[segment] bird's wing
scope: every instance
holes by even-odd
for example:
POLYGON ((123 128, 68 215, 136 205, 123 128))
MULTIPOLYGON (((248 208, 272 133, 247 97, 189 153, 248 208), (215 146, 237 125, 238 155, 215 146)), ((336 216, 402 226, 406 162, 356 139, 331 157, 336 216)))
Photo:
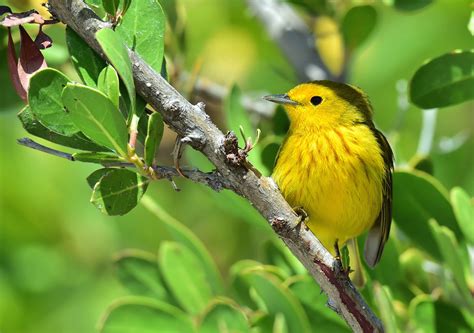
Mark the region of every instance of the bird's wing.
POLYGON ((374 128, 372 130, 377 140, 382 152, 385 165, 385 173, 383 181, 383 201, 381 210, 373 226, 370 230, 367 237, 364 248, 364 256, 367 263, 370 267, 374 267, 379 261, 381 257, 385 243, 388 239, 390 230, 392 215, 392 183, 393 161, 393 153, 387 140, 381 132, 374 128))

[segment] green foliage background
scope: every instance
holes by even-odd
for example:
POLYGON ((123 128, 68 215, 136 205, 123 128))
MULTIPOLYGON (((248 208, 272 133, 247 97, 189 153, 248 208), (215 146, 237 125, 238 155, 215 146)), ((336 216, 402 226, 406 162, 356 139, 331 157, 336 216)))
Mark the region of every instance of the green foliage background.
MULTIPOLYGON (((163 240, 173 239, 173 234, 165 223, 139 205, 127 215, 120 217, 107 217, 89 203, 90 189, 85 179, 96 167, 90 164, 72 163, 18 146, 15 140, 26 135, 16 115, 23 105, 12 90, 6 68, 6 32, 0 29, 0 79, 2 83, 0 120, 0 330, 8 333, 77 332, 93 332, 103 311, 115 298, 129 294, 119 282, 112 258, 121 249, 136 248, 156 254, 163 240)), ((396 153, 397 168, 407 170, 428 164, 439 183, 447 189, 457 186, 474 196, 474 152, 472 101, 439 109, 432 148, 427 156, 420 156, 417 149, 422 125, 423 111, 411 104, 401 113, 398 101, 404 98, 403 86, 426 60, 459 49, 468 50, 472 45, 472 36, 467 28, 470 16, 469 0, 437 0, 417 11, 402 11, 378 1, 373 3, 378 13, 377 24, 369 39, 356 49, 350 66, 349 81, 361 87, 372 98, 377 126, 388 134, 396 153)), ((297 83, 290 67, 276 45, 269 38, 257 19, 248 15, 244 1, 182 0, 180 10, 186 12, 184 50, 180 65, 190 71, 201 62, 201 76, 230 88, 236 83, 242 92, 256 95, 285 92, 297 83)), ((230 267, 239 260, 248 259, 270 263, 265 244, 274 237, 265 222, 242 200, 230 193, 215 193, 191 182, 177 180, 182 192, 175 192, 168 181, 150 183, 147 194, 156 200, 164 210, 191 229, 208 249, 228 285, 231 280, 230 267)), ((435 297, 450 284, 434 284, 427 275, 418 275, 424 251, 435 257, 431 248, 394 237, 402 234, 394 232, 381 264, 371 277, 390 287, 397 301, 383 304, 389 297, 378 297, 377 309, 390 309, 400 317, 409 309, 408 301, 412 295, 419 295, 418 303, 422 304, 430 294, 435 297)), ((419 199, 432 192, 423 185, 415 186, 412 178, 401 172, 396 177, 403 188, 396 189, 405 200, 403 209, 396 209, 399 219, 422 223, 427 221, 416 219, 419 199)), ((79 81, 69 60, 63 28, 56 26, 46 29, 56 43, 45 52, 47 63, 79 81)), ((159 159, 163 163, 170 163, 169 152, 174 137, 165 132, 159 159)), ((421 203, 432 218, 440 216, 436 210, 442 199, 428 196, 428 201, 421 203)), ((221 108, 211 108, 213 117, 223 130, 227 130, 226 116, 221 108)), ((458 323, 457 312, 447 306, 445 321, 458 323)), ((435 331, 436 326, 418 322, 410 330, 435 331)), ((412 307, 421 313, 420 318, 429 318, 430 306, 412 307)), ((451 304, 456 308, 464 307, 462 295, 457 295, 451 304)), ((441 258, 441 264, 455 271, 449 258, 441 258)), ((188 152, 188 160, 198 165, 198 155, 188 152)), ((374 294, 387 293, 387 289, 374 285, 374 294)), ((329 310, 318 310, 310 316, 313 320, 329 310)), ((241 119, 230 116, 231 123, 244 125, 241 119)), ((297 295, 305 295, 298 288, 305 287, 303 283, 292 291, 297 295)), ((260 276, 253 276, 251 283, 258 285, 260 276)), ((260 124, 264 130, 272 127, 264 121, 260 124)), ((472 266, 466 275, 470 275, 472 293, 472 266)), ((319 299, 323 305, 325 300, 322 294, 319 299)), ((168 242, 168 252, 174 248, 168 242)))

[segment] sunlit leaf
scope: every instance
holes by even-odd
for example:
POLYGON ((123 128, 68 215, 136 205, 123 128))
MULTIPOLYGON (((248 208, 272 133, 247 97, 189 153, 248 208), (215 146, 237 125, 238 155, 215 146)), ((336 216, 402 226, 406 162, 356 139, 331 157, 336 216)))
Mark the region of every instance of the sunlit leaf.
POLYGON ((85 84, 92 87, 96 87, 97 81, 101 71, 107 66, 104 61, 98 56, 94 50, 90 48, 86 42, 75 32, 70 27, 66 27, 66 41, 72 62, 79 76, 83 82, 85 84))
POLYGON ((109 169, 109 171, 105 173, 95 185, 92 196, 91 201, 100 211, 108 215, 124 215, 134 208, 138 203, 148 187, 149 179, 127 169, 109 169))
POLYGON ((157 73, 161 73, 164 51, 164 35, 166 19, 160 4, 157 0, 133 0, 131 4, 116 30, 120 35, 127 46, 134 51, 154 69, 157 73))
POLYGON ((126 333, 171 332, 187 332, 191 333, 195 332, 191 319, 177 308, 166 303, 156 300, 144 297, 136 297, 131 296, 124 297, 114 302, 107 310, 100 324, 99 331, 102 333, 126 333))
POLYGON ((132 66, 129 58, 127 49, 119 34, 110 29, 106 28, 99 30, 96 34, 96 38, 102 49, 109 60, 116 70, 126 87, 131 106, 130 107, 131 114, 135 114, 136 102, 136 95, 132 71, 132 66))
POLYGON ((39 121, 46 127, 52 131, 66 136, 70 136, 80 131, 78 127, 74 123, 71 116, 64 108, 61 98, 62 90, 70 80, 62 73, 55 69, 47 68, 34 74, 30 80, 30 86, 28 94, 28 100, 32 112, 39 121))
POLYGON ((201 312, 210 300, 212 296, 212 292, 204 271, 198 258, 186 247, 178 243, 172 242, 164 242, 160 245, 159 256, 160 269, 164 279, 168 287, 177 301, 185 311, 191 314, 196 314, 201 312))
POLYGON ((474 69, 474 51, 456 51, 433 59, 421 66, 414 75, 411 81, 409 90, 411 101, 418 106, 425 109, 449 106, 474 99, 474 69))
POLYGON ((18 116, 24 128, 28 133, 47 140, 54 143, 73 148, 78 149, 92 151, 108 151, 107 148, 97 145, 81 133, 80 132, 70 136, 64 136, 50 130, 42 125, 36 118, 31 111, 29 106, 25 106, 19 113, 18 116))
POLYGON ((108 97, 99 91, 89 87, 78 84, 68 84, 63 91, 62 100, 68 111, 74 123, 83 133, 96 142, 109 148, 116 151, 120 156, 127 156, 128 134, 124 118, 108 97))
POLYGON ((97 86, 98 90, 102 91, 106 95, 107 95, 114 105, 119 109, 119 103, 120 91, 119 86, 120 88, 119 79, 117 73, 112 66, 109 65, 101 71, 97 80, 97 86))

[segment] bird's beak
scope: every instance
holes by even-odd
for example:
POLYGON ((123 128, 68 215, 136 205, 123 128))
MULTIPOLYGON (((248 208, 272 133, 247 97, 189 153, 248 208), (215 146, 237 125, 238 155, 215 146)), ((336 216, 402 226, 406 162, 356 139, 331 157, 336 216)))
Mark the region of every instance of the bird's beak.
POLYGON ((299 103, 289 98, 290 97, 286 94, 275 94, 277 95, 272 95, 264 96, 263 99, 272 102, 279 104, 288 105, 298 105, 299 103))

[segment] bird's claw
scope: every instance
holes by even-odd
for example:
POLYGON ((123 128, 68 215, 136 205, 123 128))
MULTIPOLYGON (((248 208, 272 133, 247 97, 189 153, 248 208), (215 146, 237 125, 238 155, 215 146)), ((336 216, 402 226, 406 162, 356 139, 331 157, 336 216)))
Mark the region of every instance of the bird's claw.
POLYGON ((298 215, 298 218, 299 220, 295 228, 298 228, 302 225, 300 224, 304 224, 309 220, 309 216, 302 206, 298 206, 293 208, 294 212, 298 215))

